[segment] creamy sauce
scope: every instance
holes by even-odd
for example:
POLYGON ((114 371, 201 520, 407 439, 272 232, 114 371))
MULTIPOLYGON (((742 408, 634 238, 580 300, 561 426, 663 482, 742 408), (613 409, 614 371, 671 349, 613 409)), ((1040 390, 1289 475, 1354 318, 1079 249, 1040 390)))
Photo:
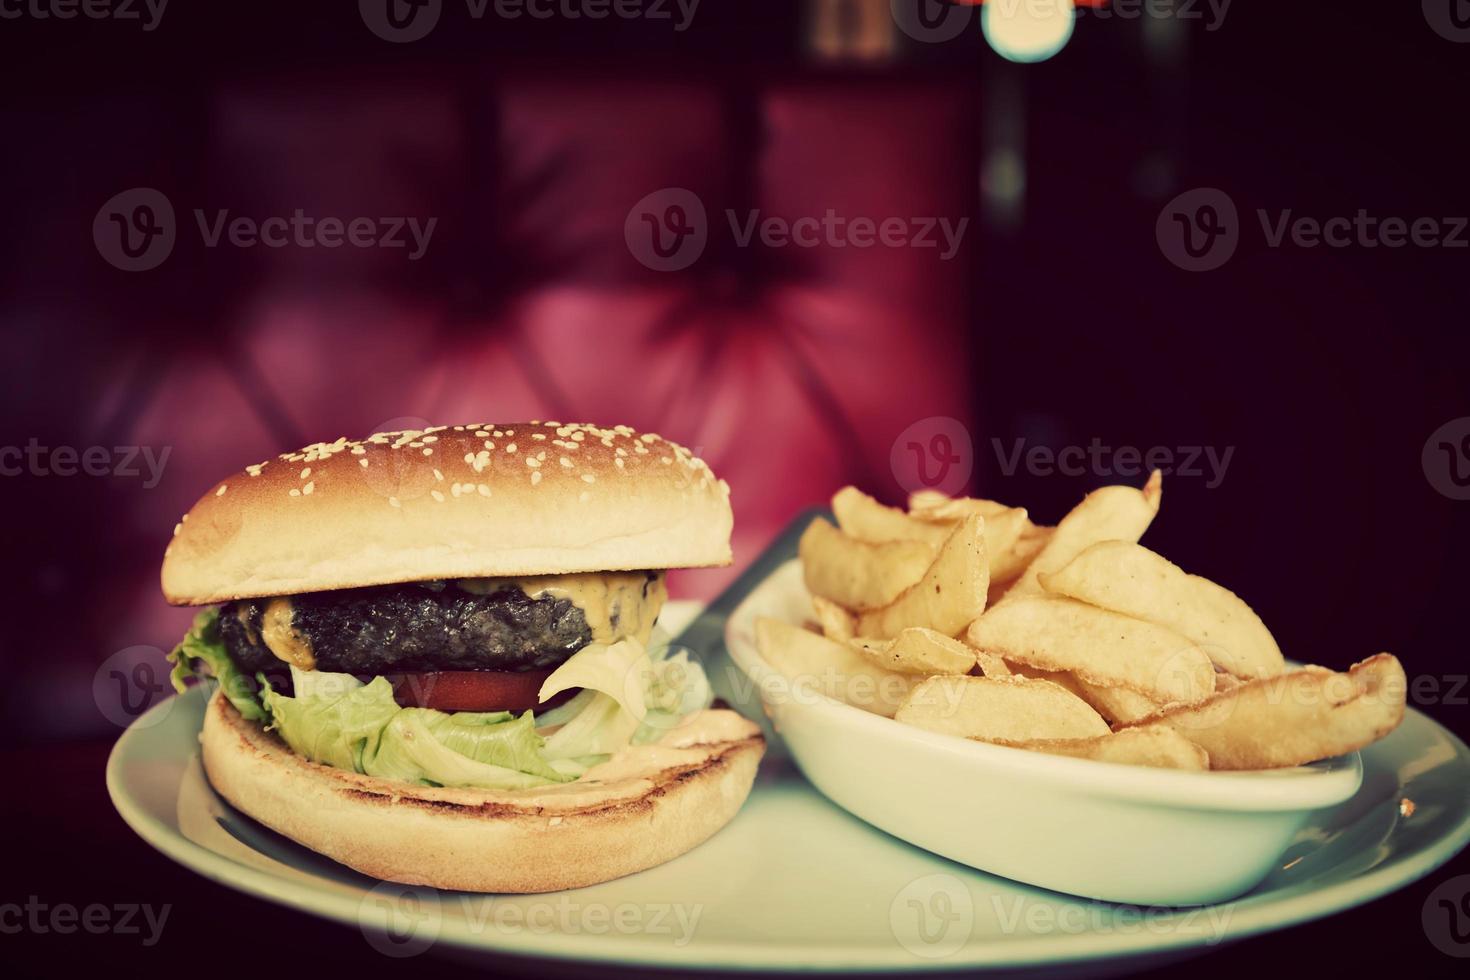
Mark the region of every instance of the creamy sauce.
POLYGON ((307 638, 296 631, 292 623, 293 608, 289 597, 272 598, 263 610, 262 620, 261 639, 276 657, 303 670, 310 670, 315 668, 314 654, 307 638))
POLYGON ((604 572, 540 576, 512 579, 486 578, 456 580, 455 585, 466 592, 485 595, 511 587, 519 588, 531 599, 547 596, 568 600, 583 612, 592 635, 593 642, 608 644, 633 636, 646 644, 667 595, 664 575, 658 572, 651 582, 645 572, 604 572))
POLYGON ((649 775, 663 769, 687 763, 692 755, 702 755, 701 746, 741 741, 759 734, 759 728, 733 711, 727 709, 702 710, 687 718, 654 743, 625 747, 606 761, 590 768, 577 782, 609 782, 649 775))

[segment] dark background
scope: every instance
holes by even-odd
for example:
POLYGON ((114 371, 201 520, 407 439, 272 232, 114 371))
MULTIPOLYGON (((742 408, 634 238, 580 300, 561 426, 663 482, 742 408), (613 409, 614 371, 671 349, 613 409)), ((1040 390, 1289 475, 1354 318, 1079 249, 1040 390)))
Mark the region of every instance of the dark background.
MULTIPOLYGON (((111 21, 0 19, 0 174, 6 205, 0 244, 0 318, 6 367, 0 445, 92 445, 167 439, 176 460, 156 494, 123 477, 7 477, 3 717, 5 869, 0 900, 174 902, 165 941, 149 950, 124 937, 5 936, 4 947, 37 964, 126 963, 174 972, 268 969, 214 953, 224 928, 287 942, 302 969, 381 968, 357 934, 235 895, 169 863, 132 836, 108 805, 101 769, 116 730, 97 709, 89 687, 98 663, 131 644, 168 646, 187 615, 165 609, 152 584, 171 522, 212 479, 271 452, 422 410, 610 410, 697 446, 714 419, 752 417, 765 451, 731 437, 709 456, 735 488, 742 562, 789 516, 852 479, 897 502, 903 478, 887 451, 904 424, 942 413, 963 419, 974 441, 975 487, 1051 521, 1110 474, 1004 473, 991 444, 1235 447, 1223 481, 1175 476, 1149 543, 1187 568, 1228 584, 1258 608, 1290 656, 1339 668, 1383 648, 1397 653, 1416 682, 1414 705, 1462 736, 1470 730, 1463 629, 1470 505, 1440 493, 1420 458, 1431 432, 1470 413, 1465 248, 1268 248, 1254 212, 1446 218, 1470 214, 1461 94, 1470 78, 1470 47, 1436 35, 1417 4, 1234 3, 1216 31, 1195 20, 1161 39, 1150 21, 1081 17, 1069 46, 1041 66, 1004 63, 973 29, 945 45, 894 40, 875 57, 838 57, 811 4, 703 2, 687 32, 640 20, 469 23, 453 3, 431 37, 390 45, 366 31, 353 4, 207 4, 173 0, 155 32, 111 21), (968 214, 975 224, 953 263, 878 252, 854 269, 830 255, 714 247, 688 271, 667 276, 630 265, 620 222, 634 199, 681 182, 717 199, 751 202, 782 167, 821 192, 850 178, 891 190, 892 213, 968 214), (533 382, 513 399, 492 384, 464 401, 426 401, 399 373, 434 371, 393 345, 403 335, 456 361, 500 356, 477 346, 482 324, 504 324, 515 298, 551 281, 655 295, 674 281, 691 305, 641 305, 629 318, 653 321, 650 352, 701 381, 672 411, 640 399, 652 381, 585 403, 576 381, 533 382), (343 196, 365 215, 406 208, 448 216, 420 265, 261 253, 210 254, 182 243, 158 273, 123 273, 102 261, 89 233, 94 213, 111 194, 138 185, 165 189, 181 213, 199 199, 247 212, 343 196), (294 186, 249 151, 276 120, 297 141, 327 120, 290 121, 291 110, 429 84, 487 122, 410 162, 393 200, 374 201, 359 158, 314 155, 308 183, 294 186), (363 309, 363 333, 312 332, 297 379, 352 374, 354 349, 368 342, 391 367, 315 403, 249 363, 251 305, 282 294, 322 305, 349 294, 363 309), (722 365, 795 335, 763 306, 787 288, 830 289, 836 314, 795 341, 802 412, 723 391, 722 365), (1219 187, 1240 209, 1241 245, 1221 269, 1185 273, 1161 253, 1154 221, 1176 193, 1219 187), (581 112, 625 114, 626 153, 670 158, 663 182, 621 185, 622 159, 552 156, 547 170, 516 171, 542 130, 581 112), (846 160, 763 157, 782 110, 815 121, 842 108, 874 152, 846 160), (854 276, 905 299, 904 316, 861 327, 862 357, 847 358, 864 293, 842 294, 854 276), (581 235, 579 192, 598 195, 616 222, 581 235), (710 92, 712 146, 674 97, 710 92), (785 479, 787 460, 837 443, 831 462, 785 479), (219 366, 244 395, 216 402, 201 364, 219 366), (1008 197, 994 167, 1009 149, 1025 193, 1008 197), (566 232, 538 250, 517 229, 550 220, 566 232), (266 91, 275 112, 226 111, 266 91), (225 417, 254 420, 237 449, 225 417), (681 138, 708 156, 682 159, 681 138), (459 172, 486 160, 490 177, 459 172)), ((1431 887, 1470 868, 1463 859, 1364 909, 1215 952, 1197 966, 1224 974, 1263 961, 1446 974, 1454 962, 1429 946, 1418 918, 1431 887)), ((557 358, 596 363, 598 327, 556 338, 557 358)), ((546 320, 520 321, 515 331, 546 337, 546 320)))

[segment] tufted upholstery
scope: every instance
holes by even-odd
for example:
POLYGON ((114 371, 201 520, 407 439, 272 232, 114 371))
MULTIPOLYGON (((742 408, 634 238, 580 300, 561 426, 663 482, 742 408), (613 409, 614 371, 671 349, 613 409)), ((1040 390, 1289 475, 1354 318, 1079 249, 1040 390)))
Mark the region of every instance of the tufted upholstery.
MULTIPOLYGON (((516 75, 514 79, 238 83, 210 95, 201 175, 191 194, 234 215, 438 216, 439 221, 422 260, 388 249, 198 249, 191 200, 178 200, 181 263, 211 284, 223 328, 170 360, 130 423, 132 442, 175 447, 159 490, 138 496, 131 519, 163 538, 200 489, 230 470, 303 442, 360 434, 408 420, 583 419, 652 429, 697 449, 734 488, 737 567, 751 558, 786 520, 845 481, 863 479, 896 496, 888 461, 891 441, 907 424, 930 415, 968 416, 966 329, 971 244, 950 262, 922 248, 735 248, 723 211, 760 208, 762 215, 957 216, 967 214, 974 164, 966 99, 930 82, 795 82, 753 90, 619 78, 516 75), (666 186, 698 194, 709 212, 709 246, 693 267, 665 274, 642 266, 624 241, 624 223, 635 201, 666 186)), ((732 571, 686 573, 672 584, 675 594, 709 596, 732 571)), ((123 629, 134 637, 156 632, 135 623, 123 629)), ((157 586, 139 582, 139 601, 157 586)))

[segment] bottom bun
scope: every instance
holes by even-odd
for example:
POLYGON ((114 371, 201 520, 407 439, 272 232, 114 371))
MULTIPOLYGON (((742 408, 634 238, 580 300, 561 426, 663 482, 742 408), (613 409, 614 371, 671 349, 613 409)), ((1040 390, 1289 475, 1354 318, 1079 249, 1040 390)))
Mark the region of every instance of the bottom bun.
POLYGON ((732 819, 749 793, 765 744, 757 726, 730 710, 701 711, 654 744, 631 747, 572 783, 519 791, 429 787, 372 777, 309 762, 259 725, 246 720, 217 692, 208 706, 201 737, 204 768, 213 787, 237 809, 308 848, 373 877, 413 885, 482 892, 544 892, 594 884, 662 864, 702 843, 732 819))

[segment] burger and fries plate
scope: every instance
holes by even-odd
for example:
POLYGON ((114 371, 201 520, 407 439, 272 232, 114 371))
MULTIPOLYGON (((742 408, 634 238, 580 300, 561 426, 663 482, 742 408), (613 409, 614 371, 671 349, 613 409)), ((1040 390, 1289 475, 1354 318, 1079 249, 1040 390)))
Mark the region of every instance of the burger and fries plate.
POLYGON ((903 542, 917 516, 875 509, 852 492, 835 502, 836 526, 811 530, 820 516, 804 515, 708 609, 670 602, 660 622, 702 657, 716 694, 753 719, 766 714, 776 735, 743 810, 707 843, 659 867, 590 887, 545 894, 487 896, 382 883, 320 856, 242 815, 215 793, 201 769, 197 743, 207 692, 199 687, 153 708, 121 738, 109 763, 108 784, 121 814, 146 840, 175 860, 224 885, 362 929, 366 942, 395 956, 428 951, 682 969, 863 971, 1043 967, 1097 961, 1114 971, 1334 913, 1429 875, 1470 840, 1470 750, 1413 708, 1395 726, 1392 664, 1374 660, 1363 675, 1306 672, 1273 660, 1254 621, 1221 590, 1130 549, 1109 545, 1074 563, 1091 545, 1141 536, 1147 508, 1044 530, 985 502, 914 501, 941 533, 918 529, 920 547, 871 540, 854 549, 850 530, 903 542), (1153 641, 1153 672, 1111 661, 1115 647, 1069 645, 1101 612, 1128 620, 1129 635, 1153 641), (1183 604, 1151 610, 1146 589, 1102 589, 1093 569, 1131 568, 1130 581, 1153 581, 1183 604), (984 609, 1004 611, 976 634, 963 618, 976 595, 980 544, 1006 549, 1004 562, 985 561, 984 609), (1212 632, 1201 644, 1212 670, 1163 643, 1196 630, 1203 614, 1212 632), (1352 717, 1320 734, 1295 732, 1312 714, 1348 704, 1352 717), (853 556, 871 549, 901 571, 881 571, 853 556), (797 557, 804 534, 808 570, 797 557))

